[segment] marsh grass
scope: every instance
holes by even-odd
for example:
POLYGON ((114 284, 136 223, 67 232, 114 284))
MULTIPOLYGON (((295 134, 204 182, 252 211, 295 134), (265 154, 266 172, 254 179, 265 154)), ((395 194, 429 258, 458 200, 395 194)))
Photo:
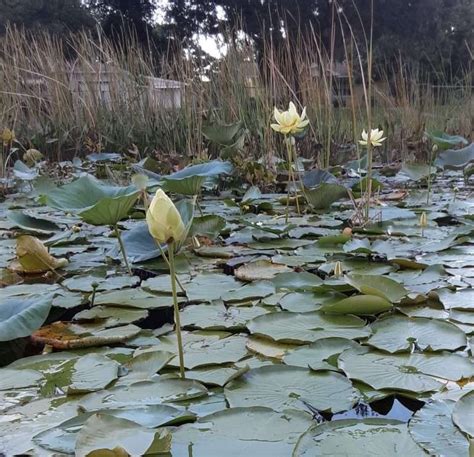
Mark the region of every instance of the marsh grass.
MULTIPOLYGON (((39 149, 51 160, 61 160, 92 151, 131 151, 138 159, 150 154, 162 159, 175 156, 184 162, 209 157, 210 150, 202 134, 202 127, 207 123, 229 123, 241 120, 246 130, 246 146, 241 153, 244 158, 271 164, 273 155, 283 156, 285 152, 283 143, 271 133, 269 126, 273 106, 285 107, 291 99, 300 107, 307 106, 311 126, 305 138, 298 141, 298 155, 311 159, 320 166, 334 165, 355 156, 356 148, 341 149, 341 145, 353 144, 362 129, 367 127, 367 105, 361 83, 367 78, 363 43, 357 43, 344 22, 340 20, 332 40, 344 40, 345 55, 339 57, 348 68, 349 94, 343 99, 333 94, 338 82, 327 70, 336 59, 333 48, 326 50, 315 33, 297 36, 296 42, 277 47, 267 42, 260 62, 255 63, 253 47, 245 40, 229 41, 227 55, 208 68, 182 50, 172 49, 157 62, 133 42, 112 43, 99 33, 94 35, 83 33, 60 39, 39 31, 33 34, 10 27, 0 41, 0 126, 15 129, 19 151, 32 147, 39 149), (185 85, 182 105, 170 110, 149 101, 146 91, 146 77, 157 75, 157 67, 161 77, 183 81, 185 85), (85 84, 80 94, 71 89, 71 72, 91 73, 97 70, 99 62, 108 73, 110 98, 105 104, 97 83, 85 84)), ((464 81, 443 88, 442 93, 431 85, 428 78, 408 66, 401 60, 369 80, 373 83, 370 107, 371 126, 385 129, 389 139, 380 153, 382 160, 388 161, 409 158, 417 149, 409 149, 421 141, 425 129, 435 128, 470 137, 472 130, 472 75, 467 73, 464 81)))

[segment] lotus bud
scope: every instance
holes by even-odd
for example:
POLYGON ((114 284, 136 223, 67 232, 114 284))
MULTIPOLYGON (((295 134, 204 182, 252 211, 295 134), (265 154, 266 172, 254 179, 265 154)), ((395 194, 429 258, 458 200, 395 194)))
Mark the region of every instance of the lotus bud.
POLYGON ((432 147, 432 152, 435 153, 437 152, 439 148, 437 144, 434 144, 432 147))
POLYGON ((419 220, 419 224, 421 228, 425 228, 428 226, 428 222, 426 213, 427 212, 423 211, 420 216, 419 220))
POLYGON ((1 139, 4 145, 7 145, 15 140, 16 136, 14 131, 7 128, 5 128, 0 135, 0 139, 1 139))
POLYGON ((180 242, 185 236, 185 227, 180 214, 171 200, 165 193, 163 190, 159 189, 153 198, 146 214, 146 219, 149 231, 153 238, 160 244, 175 241, 180 242))
POLYGON ((333 273, 335 278, 338 278, 342 276, 343 274, 343 270, 342 263, 339 261, 337 261, 334 266, 334 270, 333 273))

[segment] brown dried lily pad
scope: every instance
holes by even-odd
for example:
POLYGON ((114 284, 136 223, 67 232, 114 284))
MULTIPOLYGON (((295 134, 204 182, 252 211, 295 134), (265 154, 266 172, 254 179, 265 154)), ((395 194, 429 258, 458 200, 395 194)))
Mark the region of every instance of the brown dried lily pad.
POLYGON ((56 349, 69 349, 89 347, 106 345, 120 343, 137 335, 142 329, 132 324, 123 326, 105 329, 99 324, 76 324, 68 322, 57 322, 43 327, 33 333, 31 337, 34 342, 49 345, 56 349))

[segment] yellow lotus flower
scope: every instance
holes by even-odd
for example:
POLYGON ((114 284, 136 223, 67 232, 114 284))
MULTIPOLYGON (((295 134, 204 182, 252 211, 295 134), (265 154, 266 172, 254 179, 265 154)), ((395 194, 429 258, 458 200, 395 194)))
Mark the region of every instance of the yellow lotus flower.
MULTIPOLYGON (((370 134, 370 144, 374 147, 381 146, 383 141, 386 139, 383 135, 384 134, 383 130, 379 130, 378 128, 376 129, 371 129, 370 134)), ((364 129, 361 135, 363 139, 358 142, 363 146, 367 146, 369 142, 369 136, 365 129, 364 129)))
POLYGON ((4 145, 6 145, 14 141, 16 137, 14 131, 7 128, 5 128, 0 135, 0 138, 4 145))
POLYGON ((177 209, 169 197, 165 193, 163 190, 159 189, 156 193, 152 200, 146 215, 149 232, 158 243, 163 243, 173 241, 181 241, 185 234, 185 226, 177 209))
POLYGON ((419 220, 419 224, 421 228, 424 228, 428 226, 428 221, 426 212, 423 211, 420 216, 419 220))
POLYGON ((296 107, 293 102, 289 102, 289 107, 287 111, 279 111, 275 106, 274 111, 274 117, 277 123, 271 124, 271 128, 276 131, 285 135, 289 134, 294 135, 302 132, 309 123, 309 121, 306 117, 306 106, 302 112, 300 116, 298 113, 296 107))

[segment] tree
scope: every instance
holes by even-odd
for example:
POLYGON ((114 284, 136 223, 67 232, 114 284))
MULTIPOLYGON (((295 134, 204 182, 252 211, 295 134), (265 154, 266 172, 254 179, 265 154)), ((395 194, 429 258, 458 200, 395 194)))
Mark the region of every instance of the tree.
POLYGON ((153 17, 156 7, 155 3, 151 0, 87 0, 86 4, 91 12, 97 19, 101 25, 104 32, 108 37, 115 39, 120 39, 132 37, 137 39, 140 44, 149 46, 151 44, 157 45, 159 38, 153 26, 153 17))
MULTIPOLYGON (((346 34, 350 23, 354 39, 359 43, 361 51, 366 53, 365 39, 369 33, 371 21, 371 0, 272 0, 178 0, 171 3, 167 16, 174 33, 184 41, 190 41, 195 33, 215 34, 227 27, 244 31, 254 41, 258 56, 262 54, 264 47, 270 43, 276 48, 289 40, 296 42, 297 37, 308 33, 315 34, 327 49, 330 42, 332 22, 332 5, 336 7, 346 34)), ((472 58, 469 54, 468 44, 473 43, 474 17, 472 13, 472 0, 373 0, 374 11, 373 22, 374 61, 388 67, 400 60, 430 73, 435 77, 448 75, 452 78, 464 72, 472 58)), ((344 50, 340 35, 339 20, 336 19, 337 37, 335 55, 344 56, 344 50)))
POLYGON ((91 27, 94 23, 92 16, 82 4, 80 0, 21 0, 3 2, 0 11, 0 33, 4 33, 6 27, 8 23, 23 27, 28 30, 46 30, 56 34, 63 34, 69 31, 74 32, 84 28, 91 27))

